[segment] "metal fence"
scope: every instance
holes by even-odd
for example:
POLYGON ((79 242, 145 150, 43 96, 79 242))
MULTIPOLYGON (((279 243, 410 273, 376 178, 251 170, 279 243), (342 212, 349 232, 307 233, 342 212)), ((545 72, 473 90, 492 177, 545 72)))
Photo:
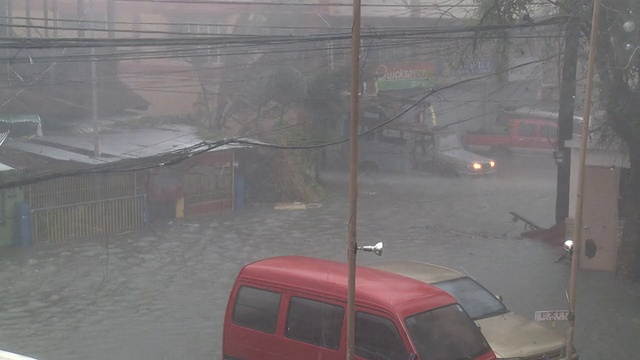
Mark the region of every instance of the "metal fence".
POLYGON ((144 173, 131 173, 118 174, 102 174, 62 178, 26 186, 25 199, 31 204, 32 226, 32 239, 34 243, 49 242, 55 243, 86 236, 100 235, 138 228, 144 225, 146 211, 144 185, 144 173))

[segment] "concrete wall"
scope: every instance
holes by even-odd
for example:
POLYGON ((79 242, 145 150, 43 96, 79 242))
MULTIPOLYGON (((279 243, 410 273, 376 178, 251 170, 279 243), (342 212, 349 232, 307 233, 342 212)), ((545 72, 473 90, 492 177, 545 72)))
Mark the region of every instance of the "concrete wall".
MULTIPOLYGON (((587 269, 610 271, 616 271, 618 250, 620 243, 620 236, 618 212, 618 201, 620 189, 620 169, 629 167, 629 160, 627 155, 617 150, 589 149, 586 156, 586 163, 583 194, 582 221, 583 229, 581 238, 583 242, 580 261, 580 267, 587 269)), ((567 141, 567 146, 572 147, 570 199, 569 217, 575 220, 577 199, 580 151, 578 140, 567 141)), ((568 230, 573 234, 573 229, 568 230)))

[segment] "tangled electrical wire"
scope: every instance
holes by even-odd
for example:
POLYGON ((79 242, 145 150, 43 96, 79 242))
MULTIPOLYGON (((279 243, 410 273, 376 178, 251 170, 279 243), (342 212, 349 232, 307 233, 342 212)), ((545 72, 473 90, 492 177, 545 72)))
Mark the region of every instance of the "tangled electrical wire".
MULTIPOLYGON (((60 48, 89 48, 112 47, 146 47, 169 46, 198 46, 261 45, 282 45, 306 43, 347 40, 351 38, 351 32, 304 35, 245 35, 237 34, 185 36, 160 38, 147 37, 131 38, 14 38, 0 38, 0 49, 37 49, 60 48)), ((486 25, 439 27, 425 27, 409 29, 364 30, 361 36, 362 40, 371 39, 391 39, 471 33, 478 33, 490 31, 502 31, 529 28, 559 24, 566 20, 566 16, 554 16, 535 22, 501 25, 486 25)))
MULTIPOLYGON (((306 150, 329 147, 349 142, 351 138, 346 138, 336 141, 310 145, 292 146, 273 144, 245 138, 233 138, 214 141, 203 141, 187 147, 156 155, 141 158, 120 160, 108 163, 77 167, 65 170, 17 170, 0 172, 0 189, 12 188, 65 177, 84 175, 141 171, 159 167, 175 165, 195 156, 227 146, 254 147, 252 146, 283 150, 306 150)), ((480 80, 490 78, 509 71, 547 61, 556 57, 558 54, 549 57, 516 65, 497 72, 466 79, 430 90, 426 94, 397 114, 358 134, 361 137, 371 133, 397 120, 421 104, 429 97, 439 92, 461 85, 480 80)))

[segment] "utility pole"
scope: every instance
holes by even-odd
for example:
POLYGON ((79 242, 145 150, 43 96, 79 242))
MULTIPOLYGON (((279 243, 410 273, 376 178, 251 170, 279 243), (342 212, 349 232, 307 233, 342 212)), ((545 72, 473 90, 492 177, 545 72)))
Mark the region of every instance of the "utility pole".
MULTIPOLYGON (((0 36, 7 38, 10 36, 11 32, 9 21, 10 16, 9 9, 9 0, 0 1, 0 22, 2 25, 0 28, 0 36)), ((5 49, 2 51, 5 61, 5 78, 7 82, 7 86, 10 79, 10 74, 9 49, 5 49)))
POLYGON ((92 110, 93 120, 94 142, 94 157, 101 157, 100 145, 99 122, 98 118, 97 95, 97 77, 96 70, 95 51, 95 47, 91 47, 91 63, 92 85, 92 110))
MULTIPOLYGON (((57 26, 58 28, 58 0, 52 0, 51 7, 51 17, 53 25, 52 35, 55 39, 58 34, 57 26)), ((55 90, 56 84, 56 77, 57 79, 56 73, 57 71, 55 66, 51 66, 49 73, 50 84, 49 86, 51 91, 55 90)))
POLYGON ((52 0, 52 6, 51 11, 52 9, 53 27, 53 38, 57 37, 58 17, 58 0, 52 0))
POLYGON ((355 355, 355 324, 356 320, 355 313, 356 266, 357 243, 356 238, 357 212, 358 178, 358 142, 359 120, 360 63, 361 29, 361 0, 353 0, 353 17, 351 51, 351 113, 350 136, 350 159, 349 204, 348 241, 347 251, 348 259, 347 328, 347 360, 353 360, 355 355))
POLYGON ((108 37, 110 38, 114 38, 115 36, 115 1, 113 0, 108 0, 107 3, 107 21, 108 37))
POLYGON ((570 190, 571 152, 566 146, 565 141, 572 139, 576 91, 576 79, 578 59, 578 54, 580 23, 578 18, 574 16, 570 16, 565 29, 565 37, 564 52, 560 90, 557 143, 556 155, 557 169, 556 224, 568 218, 569 214, 570 190))
POLYGON ((567 359, 573 359, 573 349, 575 326, 576 294, 577 282, 581 252, 582 238, 583 196, 586 158, 589 134, 589 125, 594 72, 597 49, 597 42, 599 27, 599 23, 601 0, 594 0, 593 9, 593 13, 590 36, 587 78, 584 101, 584 110, 581 139, 579 167, 575 225, 574 230, 573 249, 569 296, 569 311, 566 349, 567 359))
POLYGON ((26 34, 29 39, 31 36, 31 24, 32 26, 31 17, 31 7, 30 0, 25 0, 25 8, 26 26, 27 24, 26 30, 26 34))
POLYGON ((45 30, 44 28, 45 37, 48 38, 49 36, 49 11, 48 0, 43 0, 43 7, 42 5, 43 13, 43 18, 44 24, 45 30))
MULTIPOLYGON (((101 157, 99 128, 98 109, 97 82, 96 58, 95 60, 96 51, 95 47, 91 47, 91 65, 92 87, 92 116, 93 120, 94 142, 94 157, 101 157)), ((92 27, 96 28, 93 23, 94 19, 93 14, 93 8, 89 10, 89 17, 91 21, 92 27)))
POLYGON ((84 18, 85 8, 84 4, 84 0, 77 0, 77 15, 78 23, 77 25, 78 29, 77 33, 79 38, 83 38, 85 34, 84 31, 84 26, 82 22, 84 18))

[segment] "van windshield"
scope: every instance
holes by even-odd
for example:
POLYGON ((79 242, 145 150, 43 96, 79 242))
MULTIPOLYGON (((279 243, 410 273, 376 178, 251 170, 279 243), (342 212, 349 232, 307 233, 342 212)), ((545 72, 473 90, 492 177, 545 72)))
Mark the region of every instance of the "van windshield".
POLYGON ((475 281, 467 277, 464 277, 456 279, 433 284, 435 286, 449 293, 459 302, 472 319, 477 320, 503 314, 509 311, 502 302, 498 300, 495 296, 475 281))
POLYGON ((406 318, 405 323, 413 343, 421 359, 456 360, 472 359, 489 351, 490 347, 476 325, 459 304, 453 304, 440 308, 420 313, 406 318))

